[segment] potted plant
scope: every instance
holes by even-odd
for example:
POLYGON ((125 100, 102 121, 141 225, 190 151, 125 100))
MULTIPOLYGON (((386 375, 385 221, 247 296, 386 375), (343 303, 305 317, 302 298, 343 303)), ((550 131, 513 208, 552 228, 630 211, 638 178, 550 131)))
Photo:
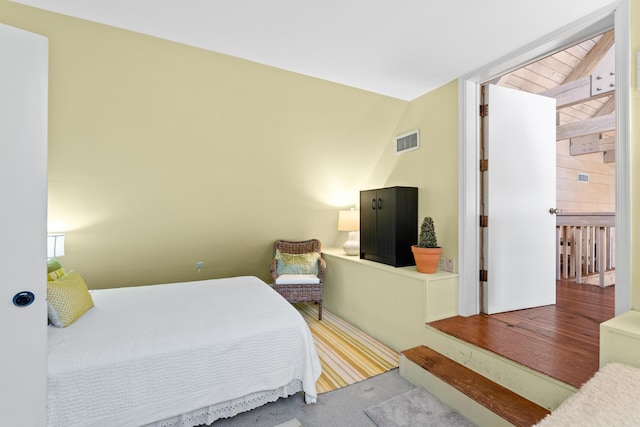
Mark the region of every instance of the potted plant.
POLYGON ((419 272, 426 273, 435 273, 439 264, 442 248, 438 246, 433 220, 431 217, 425 217, 422 223, 418 240, 418 245, 413 245, 412 250, 416 263, 416 267, 419 272))

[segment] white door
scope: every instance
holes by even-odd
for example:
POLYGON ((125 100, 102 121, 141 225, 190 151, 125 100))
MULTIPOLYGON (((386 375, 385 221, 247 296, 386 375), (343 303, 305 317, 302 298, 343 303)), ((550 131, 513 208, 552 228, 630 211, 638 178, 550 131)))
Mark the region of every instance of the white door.
POLYGON ((556 204, 556 108, 555 99, 489 84, 485 91, 485 102, 488 106, 488 115, 484 118, 485 157, 488 161, 488 170, 485 174, 485 211, 488 216, 488 225, 484 230, 484 263, 487 274, 483 297, 485 312, 489 314, 547 305, 555 303, 555 216, 549 212, 556 204))
POLYGON ((45 37, 0 24, 0 198, 2 205, 0 212, 0 325, 0 426, 46 426, 46 366, 47 360, 46 255, 47 175, 47 129, 48 43, 45 37), (31 292, 35 298, 29 305, 30 295, 22 292, 31 292))

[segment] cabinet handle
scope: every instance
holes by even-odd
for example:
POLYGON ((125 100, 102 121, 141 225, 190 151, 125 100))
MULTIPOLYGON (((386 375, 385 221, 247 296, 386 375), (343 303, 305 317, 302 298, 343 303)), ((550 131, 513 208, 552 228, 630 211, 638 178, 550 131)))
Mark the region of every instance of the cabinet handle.
POLYGON ((378 198, 377 201, 377 208, 380 210, 382 206, 382 202, 380 198, 378 198))
POLYGON ((373 200, 372 198, 372 202, 371 206, 374 211, 376 208, 376 202, 375 197, 373 200))

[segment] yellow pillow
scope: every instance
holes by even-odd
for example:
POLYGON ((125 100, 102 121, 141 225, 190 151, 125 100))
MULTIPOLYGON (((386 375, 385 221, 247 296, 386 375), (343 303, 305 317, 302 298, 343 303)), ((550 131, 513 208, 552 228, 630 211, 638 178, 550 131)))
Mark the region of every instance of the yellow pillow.
POLYGON ((54 281, 48 281, 47 286, 47 299, 50 305, 49 309, 50 313, 49 317, 52 324, 57 327, 65 327, 70 325, 94 305, 90 294, 84 281, 78 272, 71 270, 68 273, 54 281))

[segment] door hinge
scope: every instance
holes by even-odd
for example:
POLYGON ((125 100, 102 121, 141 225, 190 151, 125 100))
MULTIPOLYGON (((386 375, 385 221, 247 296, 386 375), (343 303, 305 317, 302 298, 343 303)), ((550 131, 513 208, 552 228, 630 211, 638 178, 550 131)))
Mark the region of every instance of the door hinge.
POLYGON ((483 118, 488 116, 488 104, 481 104, 479 110, 480 117, 482 117, 483 118))
POLYGON ((480 218, 480 227, 484 228, 488 227, 488 216, 485 215, 481 215, 480 218))
POLYGON ((487 172, 488 170, 488 159, 481 159, 480 162, 480 172, 487 172))
POLYGON ((479 281, 481 282, 485 282, 489 279, 487 279, 488 274, 487 270, 480 270, 479 273, 479 281))

